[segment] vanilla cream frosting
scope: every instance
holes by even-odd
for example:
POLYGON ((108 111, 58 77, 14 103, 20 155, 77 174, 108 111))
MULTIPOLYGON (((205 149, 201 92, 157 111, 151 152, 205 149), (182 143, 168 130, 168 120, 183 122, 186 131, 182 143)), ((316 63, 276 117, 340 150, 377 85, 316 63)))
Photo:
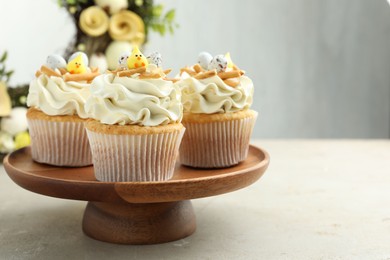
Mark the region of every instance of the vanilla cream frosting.
POLYGON ((180 88, 182 92, 182 101, 184 109, 184 112, 209 114, 218 113, 224 113, 241 111, 250 107, 253 101, 253 94, 254 88, 252 80, 244 75, 239 78, 240 82, 238 86, 232 87, 224 83, 222 79, 216 75, 205 79, 198 80, 192 77, 187 77, 176 83, 180 88))
POLYGON ((86 111, 85 113, 84 105, 86 100, 90 94, 89 89, 89 83, 77 82, 71 81, 65 82, 62 77, 48 76, 46 74, 42 74, 30 83, 29 89, 29 93, 27 97, 27 105, 30 107, 34 107, 44 112, 45 114, 54 116, 57 115, 77 115, 82 118, 88 118, 86 111))
POLYGON ((161 79, 163 78, 153 79, 138 79, 137 76, 133 77, 119 77, 112 74, 106 74, 98 76, 94 79, 91 85, 91 96, 87 101, 85 106, 88 113, 91 117, 105 124, 116 124, 123 125, 128 124, 146 126, 157 126, 181 121, 183 115, 180 90, 178 87, 174 86, 172 82, 161 79))

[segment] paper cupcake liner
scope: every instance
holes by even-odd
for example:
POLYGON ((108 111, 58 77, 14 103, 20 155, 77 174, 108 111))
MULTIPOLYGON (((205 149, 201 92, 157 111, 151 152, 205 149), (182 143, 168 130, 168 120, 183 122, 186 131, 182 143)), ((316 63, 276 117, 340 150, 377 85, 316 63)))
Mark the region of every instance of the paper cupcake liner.
POLYGON ((40 163, 44 163, 57 166, 62 166, 77 167, 91 165, 92 163, 92 157, 87 136, 86 133, 83 122, 57 122, 35 119, 28 119, 29 129, 31 137, 31 145, 32 159, 40 163))
POLYGON ((257 116, 236 120, 220 122, 202 123, 183 123, 186 128, 186 133, 182 141, 180 148, 180 163, 188 166, 200 168, 221 168, 235 165, 247 158, 250 139, 257 116))
POLYGON ((178 151, 185 128, 178 131, 167 133, 144 135, 113 135, 93 132, 87 129, 87 133, 90 141, 96 179, 108 182, 132 182, 163 181, 172 178, 174 171, 178 151))

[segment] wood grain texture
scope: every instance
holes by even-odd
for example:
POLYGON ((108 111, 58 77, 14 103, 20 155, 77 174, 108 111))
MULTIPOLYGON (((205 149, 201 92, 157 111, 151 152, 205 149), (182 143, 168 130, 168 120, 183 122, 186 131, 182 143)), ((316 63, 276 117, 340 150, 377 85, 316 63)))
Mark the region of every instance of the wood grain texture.
POLYGON ((28 190, 41 194, 54 197, 89 201, 84 214, 83 223, 83 232, 94 239, 112 243, 127 244, 149 244, 162 243, 180 239, 192 234, 196 228, 195 216, 190 199, 218 195, 243 188, 253 183, 261 177, 267 168, 270 160, 267 152, 251 145, 247 159, 235 166, 219 170, 189 168, 176 164, 174 176, 171 180, 159 182, 100 182, 95 179, 92 167, 71 168, 57 167, 34 162, 31 157, 31 149, 27 147, 13 152, 4 159, 4 166, 8 174, 15 183, 28 190))
POLYGON ((192 205, 190 201, 181 201, 177 202, 157 203, 142 204, 114 203, 88 202, 83 219, 83 229, 84 233, 93 238, 102 241, 121 244, 152 244, 168 242, 184 238, 192 234, 196 228, 195 214, 192 205))
POLYGON ((173 178, 169 181, 157 182, 128 182, 118 183, 97 181, 94 176, 93 167, 70 168, 56 167, 37 163, 32 160, 30 148, 24 148, 14 152, 5 158, 4 166, 8 174, 15 183, 28 190, 48 196, 71 199, 104 202, 115 202, 148 203, 177 201, 211 196, 233 191, 250 185, 262 176, 269 164, 269 156, 266 151, 250 145, 248 157, 244 162, 232 167, 214 170, 202 169, 203 170, 182 166, 177 162, 173 178))

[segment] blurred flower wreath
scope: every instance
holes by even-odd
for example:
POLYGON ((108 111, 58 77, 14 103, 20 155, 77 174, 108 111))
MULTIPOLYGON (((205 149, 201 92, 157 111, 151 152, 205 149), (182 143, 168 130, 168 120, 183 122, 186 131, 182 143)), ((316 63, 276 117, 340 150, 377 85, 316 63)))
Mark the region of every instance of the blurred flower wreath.
MULTIPOLYGON (((153 0, 58 0, 58 5, 67 10, 76 26, 76 35, 65 51, 65 57, 77 51, 84 51, 90 58, 90 66, 97 67, 102 71, 108 69, 115 69, 117 65, 117 57, 125 51, 130 51, 133 45, 141 46, 148 41, 148 31, 153 30, 164 36, 167 32, 174 33, 174 28, 178 26, 175 22, 175 9, 164 12, 164 7, 160 4, 154 4, 153 0)), ((6 51, 0 55, 0 164, 6 154, 30 144, 30 138, 27 128, 27 123, 25 115, 28 90, 28 84, 9 88, 8 83, 14 71, 6 69, 5 63, 8 55, 6 51)))
POLYGON ((30 137, 27 130, 27 121, 25 116, 26 110, 26 99, 28 91, 28 85, 24 85, 15 87, 8 87, 8 83, 13 73, 13 70, 8 70, 6 67, 7 52, 5 50, 0 57, 0 163, 2 163, 3 158, 6 154, 15 150, 26 146, 30 144, 30 137))
POLYGON ((176 26, 178 26, 175 21, 175 10, 171 9, 165 12, 162 4, 154 4, 153 0, 58 0, 59 6, 65 8, 71 16, 76 26, 76 33, 75 37, 66 50, 65 57, 76 51, 83 51, 91 58, 91 66, 97 67, 102 71, 108 68, 113 70, 117 65, 117 57, 122 53, 131 49, 133 45, 141 46, 148 41, 148 34, 150 30, 158 32, 162 37, 168 32, 173 33, 176 26))

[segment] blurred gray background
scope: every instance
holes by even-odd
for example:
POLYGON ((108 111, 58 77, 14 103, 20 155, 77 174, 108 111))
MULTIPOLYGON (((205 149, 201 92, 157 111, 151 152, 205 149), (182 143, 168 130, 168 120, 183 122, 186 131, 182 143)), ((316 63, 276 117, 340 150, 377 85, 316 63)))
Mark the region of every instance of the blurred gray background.
MULTIPOLYGON (((145 52, 160 51, 164 58, 164 67, 171 67, 177 72, 181 67, 195 63, 199 51, 207 51, 215 55, 230 52, 235 63, 253 79, 255 86, 254 109, 260 113, 253 137, 258 138, 390 138, 390 7, 386 0, 212 0, 158 0, 168 8, 176 8, 178 27, 173 35, 162 37, 152 33, 145 52)), ((0 22, 2 32, 0 36, 0 50, 5 49, 9 51, 9 67, 16 70, 12 84, 29 82, 49 53, 62 53, 75 32, 73 26, 64 9, 58 9, 55 0, 17 1, 0 1, 0 22)))

